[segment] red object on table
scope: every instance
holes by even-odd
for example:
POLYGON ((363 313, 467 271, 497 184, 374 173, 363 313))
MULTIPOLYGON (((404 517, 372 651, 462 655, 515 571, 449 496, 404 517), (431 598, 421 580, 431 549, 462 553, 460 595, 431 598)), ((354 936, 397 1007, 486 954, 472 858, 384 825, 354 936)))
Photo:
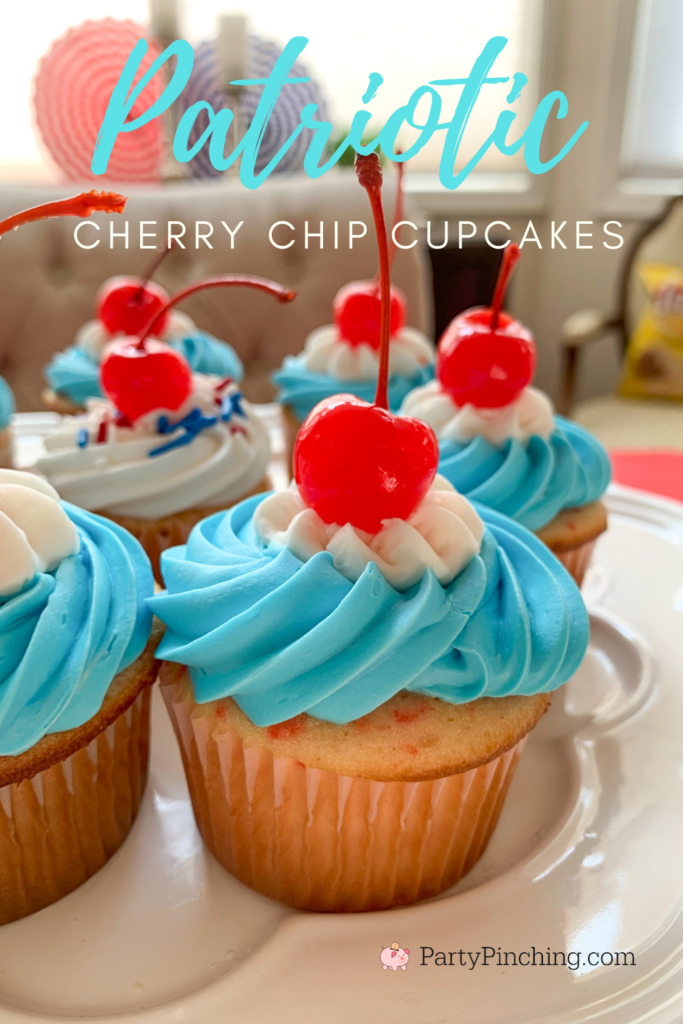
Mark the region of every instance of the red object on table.
MULTIPOLYGON (((97 21, 88 20, 70 29, 53 43, 39 62, 34 82, 33 101, 37 126, 48 151, 69 181, 101 180, 154 183, 160 180, 164 141, 162 119, 157 118, 132 132, 119 134, 109 161, 107 173, 96 178, 90 169, 95 142, 113 89, 133 48, 141 38, 146 38, 146 30, 132 21, 105 18, 97 21)), ((132 120, 149 107, 160 95, 163 76, 158 74, 151 80, 133 105, 128 120, 132 120)), ((149 48, 142 60, 136 78, 136 83, 161 52, 155 42, 147 40, 149 48)))
POLYGON ((678 500, 683 502, 683 450, 679 451, 666 449, 638 449, 634 450, 614 450, 610 452, 614 482, 678 500))

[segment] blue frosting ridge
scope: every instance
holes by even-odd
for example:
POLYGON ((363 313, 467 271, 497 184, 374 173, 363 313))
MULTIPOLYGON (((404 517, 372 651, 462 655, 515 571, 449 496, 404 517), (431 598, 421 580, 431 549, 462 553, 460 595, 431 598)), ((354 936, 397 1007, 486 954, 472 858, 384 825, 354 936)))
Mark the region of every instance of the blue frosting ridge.
POLYGON ((151 608, 168 627, 158 656, 189 666, 196 699, 201 703, 231 695, 256 726, 269 726, 304 712, 338 724, 360 718, 405 688, 458 704, 484 696, 527 695, 554 690, 571 676, 583 658, 588 640, 588 615, 576 585, 553 554, 526 528, 482 506, 476 507, 486 526, 480 554, 446 587, 429 571, 411 588, 401 593, 387 583, 375 563, 369 563, 355 584, 336 571, 331 554, 322 551, 304 563, 285 547, 262 544, 253 528, 253 513, 265 495, 257 495, 202 521, 193 529, 187 545, 171 549, 162 555, 162 571, 168 591, 151 599, 151 608))
MULTIPOLYGON (((73 345, 55 354, 45 370, 45 378, 54 391, 81 406, 90 398, 102 397, 99 379, 99 363, 79 346, 73 345)), ((170 342, 171 346, 182 353, 188 361, 193 372, 216 375, 222 377, 229 376, 239 383, 243 376, 243 366, 234 349, 226 343, 205 332, 196 331, 187 337, 170 342)))
POLYGON ((525 445, 511 438, 501 447, 496 447, 480 435, 463 445, 450 440, 440 442, 439 473, 470 500, 479 502, 518 521, 532 531, 547 525, 562 509, 581 507, 597 500, 603 495, 610 481, 611 469, 608 456, 601 444, 581 426, 556 415, 554 432, 548 440, 537 435, 532 436, 525 445))
POLYGON ((46 735, 82 726, 100 710, 107 691, 117 673, 132 663, 142 652, 150 636, 152 617, 147 602, 155 587, 148 557, 133 536, 113 522, 64 502, 63 507, 77 528, 82 543, 77 554, 65 558, 53 573, 40 573, 17 595, 0 599, 0 755, 14 755, 24 752, 46 735))
POLYGON ((6 428, 15 412, 15 403, 13 394, 10 387, 4 378, 0 377, 0 430, 6 428))
MULTIPOLYGON (((291 407, 299 421, 303 422, 315 406, 324 399, 341 393, 352 394, 370 403, 374 402, 377 380, 340 380, 329 375, 311 371, 304 365, 304 354, 285 357, 282 367, 273 374, 272 378, 278 389, 278 403, 291 407)), ((420 368, 412 378, 395 374, 389 377, 388 391, 390 410, 397 412, 407 394, 414 388, 429 382, 434 376, 433 363, 420 368)))

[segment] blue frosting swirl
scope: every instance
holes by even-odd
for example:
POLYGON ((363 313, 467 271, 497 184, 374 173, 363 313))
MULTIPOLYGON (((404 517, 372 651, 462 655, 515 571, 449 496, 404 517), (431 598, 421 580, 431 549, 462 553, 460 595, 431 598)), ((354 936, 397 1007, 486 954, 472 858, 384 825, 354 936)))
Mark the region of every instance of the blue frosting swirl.
MULTIPOLYGON (((88 399, 102 397, 99 379, 99 363, 79 346, 73 345, 54 355, 44 372, 47 382, 55 392, 66 397, 77 405, 84 406, 88 399)), ((173 340, 170 344, 184 355, 194 372, 222 376, 230 376, 239 382, 243 376, 243 366, 234 349, 229 345, 202 331, 196 331, 184 338, 173 340)))
POLYGON ((45 735, 81 726, 100 710, 107 691, 116 674, 134 661, 144 649, 151 631, 152 617, 146 601, 153 593, 153 578, 149 560, 134 537, 117 524, 64 502, 63 506, 82 538, 79 552, 65 559, 52 573, 39 573, 19 594, 0 599, 0 755, 16 755, 30 748, 45 735))
MULTIPOLYGON (((282 367, 271 376, 278 389, 277 401, 292 408, 298 420, 302 423, 317 404, 325 398, 341 393, 352 394, 370 403, 374 402, 377 380, 340 380, 329 375, 311 371, 304 364, 304 354, 285 357, 282 367)), ((429 382, 434 376, 433 363, 420 368, 414 376, 408 377, 394 374, 389 379, 388 392, 391 411, 397 412, 407 394, 414 388, 429 382)))
POLYGON ((557 416, 555 420, 556 428, 548 440, 534 434, 525 445, 511 438, 501 447, 496 447, 480 435, 463 445, 449 440, 440 442, 439 473, 470 500, 479 502, 518 521, 531 530, 537 530, 549 523, 561 510, 583 506, 599 499, 604 493, 610 481, 611 473, 609 458, 600 443, 579 425, 557 416))
POLYGON ((0 429, 5 429, 9 424, 11 419, 15 412, 15 403, 13 394, 11 389, 4 378, 0 377, 0 429))
POLYGON ((253 529, 253 513, 265 496, 260 494, 202 521, 193 530, 187 545, 169 550, 162 557, 162 570, 167 590, 149 603, 168 628, 159 650, 160 657, 189 666, 198 703, 231 695, 256 726, 268 726, 306 712, 320 719, 342 724, 368 713, 402 689, 417 691, 457 704, 483 697, 551 692, 570 677, 584 656, 588 639, 588 618, 579 590, 559 562, 535 536, 514 522, 484 507, 477 508, 486 526, 481 551, 451 583, 443 587, 429 569, 418 584, 401 593, 388 584, 371 561, 355 584, 336 571, 331 554, 322 551, 304 563, 285 547, 262 544, 253 529))

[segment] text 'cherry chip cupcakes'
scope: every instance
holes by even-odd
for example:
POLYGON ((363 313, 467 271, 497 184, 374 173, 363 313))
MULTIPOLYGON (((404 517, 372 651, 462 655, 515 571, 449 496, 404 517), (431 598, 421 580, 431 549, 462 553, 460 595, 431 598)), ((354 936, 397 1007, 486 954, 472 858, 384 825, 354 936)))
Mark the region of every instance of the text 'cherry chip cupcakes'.
POLYGON ((439 341, 436 379, 408 394, 400 410, 403 415, 419 418, 431 426, 439 440, 439 471, 463 494, 509 516, 535 532, 559 558, 580 586, 598 537, 607 527, 607 512, 601 500, 609 484, 611 472, 608 456, 598 441, 577 424, 553 414, 552 402, 544 393, 530 386, 535 366, 535 349, 531 332, 500 309, 507 278, 520 252, 513 244, 506 249, 492 308, 471 308, 454 319, 439 341))
MULTIPOLYGON (((97 296, 97 316, 78 331, 73 345, 55 354, 45 370, 45 377, 49 385, 43 397, 45 403, 51 410, 66 414, 84 411, 90 398, 103 398, 100 381, 100 364, 104 349, 114 339, 134 335, 143 330, 169 300, 167 293, 150 279, 160 260, 169 250, 165 250, 145 278, 122 276, 112 278, 105 282, 97 296)), ((230 345, 199 329, 190 318, 180 311, 172 309, 155 323, 153 336, 170 345, 184 356, 193 372, 231 378, 238 383, 242 379, 243 369, 240 359, 230 345)))
POLYGON ((14 397, 11 388, 4 379, 0 376, 0 468, 11 468, 13 464, 13 445, 11 421, 15 411, 14 397))
MULTIPOLYGON (((89 400, 87 415, 66 419, 45 438, 46 453, 35 465, 66 500, 114 519, 140 539, 158 577, 160 553, 168 547, 184 542, 194 524, 207 515, 270 486, 266 475, 270 456, 267 429, 233 379, 192 373, 187 360, 178 352, 151 336, 154 320, 144 333, 112 342, 105 351, 100 369, 105 400, 89 400)), ((263 279, 233 276, 210 278, 181 291, 170 303, 177 302, 203 288, 245 284, 276 296, 281 301, 289 301, 295 295, 263 279)))
MULTIPOLYGON (((295 356, 287 356, 272 378, 278 389, 277 399, 281 407, 291 456, 295 438, 304 420, 320 401, 340 393, 352 394, 366 401, 373 402, 379 371, 381 308, 379 279, 372 281, 354 281, 341 288, 333 302, 333 323, 314 330, 306 339, 303 351, 295 356)), ((391 411, 397 411, 408 391, 433 379, 435 346, 422 332, 406 325, 407 309, 406 299, 401 289, 391 286, 388 401, 391 411)), ((402 216, 402 174, 399 174, 394 230, 400 224, 402 216)), ((390 251, 390 263, 395 251, 395 244, 390 251)))
POLYGON ((157 675, 155 656, 158 633, 152 634, 152 617, 145 601, 154 593, 151 567, 138 542, 118 525, 61 502, 51 486, 33 474, 0 470, 0 925, 27 915, 66 895, 101 868, 125 840, 135 819, 146 782, 149 741, 149 690, 157 675))
POLYGON ((244 884, 292 906, 317 911, 377 910, 433 896, 455 883, 480 857, 494 828, 527 734, 546 710, 550 693, 571 677, 586 651, 588 618, 576 584, 548 549, 526 529, 497 513, 473 506, 436 473, 439 447, 431 429, 420 421, 394 416, 387 408, 389 278, 377 156, 356 159, 360 179, 370 195, 380 243, 383 299, 382 367, 374 406, 348 395, 321 402, 303 426, 294 453, 296 488, 252 498, 195 526, 186 546, 165 552, 161 566, 167 590, 149 603, 168 629, 160 649, 162 690, 179 740, 198 827, 215 857, 244 884))

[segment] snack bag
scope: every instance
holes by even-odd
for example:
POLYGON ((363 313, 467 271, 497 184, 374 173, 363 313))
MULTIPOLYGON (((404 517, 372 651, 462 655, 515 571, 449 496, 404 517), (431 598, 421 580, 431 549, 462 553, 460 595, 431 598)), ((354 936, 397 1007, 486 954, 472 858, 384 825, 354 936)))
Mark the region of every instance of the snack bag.
POLYGON ((683 267, 656 263, 644 263, 638 271, 648 294, 648 303, 629 342, 622 379, 619 388, 620 394, 630 397, 647 396, 683 400, 683 267))

